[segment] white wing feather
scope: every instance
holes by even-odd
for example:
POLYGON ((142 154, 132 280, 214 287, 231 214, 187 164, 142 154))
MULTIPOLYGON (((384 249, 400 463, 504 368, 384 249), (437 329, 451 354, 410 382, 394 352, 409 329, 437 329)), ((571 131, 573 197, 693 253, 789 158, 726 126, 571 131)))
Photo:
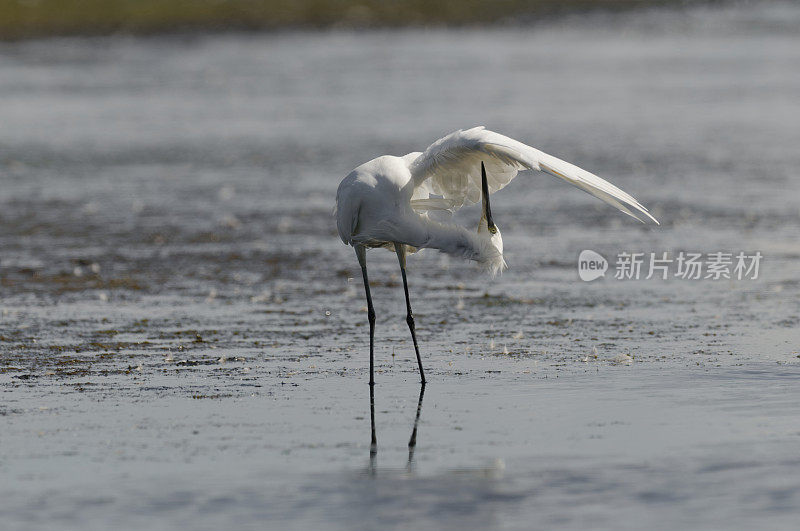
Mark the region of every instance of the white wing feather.
POLYGON ((455 208, 455 201, 451 199, 431 197, 427 198, 413 199, 411 201, 411 208, 418 212, 436 210, 451 210, 455 208))
POLYGON ((410 154, 405 157, 415 184, 414 199, 423 199, 434 193, 452 202, 453 208, 459 208, 465 203, 476 203, 480 201, 481 187, 480 161, 485 163, 490 194, 504 188, 521 170, 539 170, 560 178, 598 198, 640 221, 645 222, 633 211, 637 211, 658 224, 657 220, 633 197, 605 180, 574 165, 510 138, 488 130, 483 127, 476 127, 471 129, 457 131, 437 141, 416 158, 410 154))

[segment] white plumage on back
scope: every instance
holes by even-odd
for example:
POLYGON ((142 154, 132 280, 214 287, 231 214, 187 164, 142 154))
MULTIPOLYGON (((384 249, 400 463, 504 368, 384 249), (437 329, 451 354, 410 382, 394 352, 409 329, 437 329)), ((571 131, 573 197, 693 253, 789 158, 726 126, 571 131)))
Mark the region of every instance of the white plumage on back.
MULTIPOLYGON (((656 219, 633 197, 610 183, 572 164, 547 154, 537 149, 500 134, 487 130, 483 127, 457 131, 435 142, 408 165, 417 190, 424 190, 449 200, 454 208, 459 208, 465 203, 476 203, 480 200, 481 186, 480 161, 485 162, 490 193, 494 193, 509 184, 520 170, 539 170, 560 178, 600 199, 639 220, 643 221, 634 211, 657 223, 656 219)), ((417 193, 418 199, 425 199, 422 193, 417 193)), ((403 158, 408 161, 414 153, 403 158)))

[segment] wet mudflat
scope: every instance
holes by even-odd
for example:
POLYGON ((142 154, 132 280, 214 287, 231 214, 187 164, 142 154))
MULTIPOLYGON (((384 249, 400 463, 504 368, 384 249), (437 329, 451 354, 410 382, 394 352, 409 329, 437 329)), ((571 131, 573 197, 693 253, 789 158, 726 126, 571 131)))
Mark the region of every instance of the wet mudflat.
MULTIPOLYGON (((788 4, 566 19, 511 29, 45 40, 0 46, 0 446, 0 514, 8 528, 192 527, 388 528, 408 526, 526 529, 532 527, 636 529, 792 527, 800 514, 800 336, 798 120, 800 10, 788 4), (510 270, 496 280, 483 277, 470 265, 430 252, 409 258, 409 284, 428 377, 413 454, 408 449, 420 394, 395 255, 373 250, 368 256, 377 316, 376 455, 371 455, 366 309, 355 255, 337 239, 331 211, 337 183, 352 167, 379 154, 417 151, 448 131, 481 123, 591 169, 635 195, 663 222, 660 228, 643 226, 544 174, 522 176, 493 200, 493 214, 503 233, 510 270), (758 280, 614 280, 614 257, 620 252, 762 252, 758 280), (606 277, 587 284, 577 278, 577 255, 591 248, 613 261, 606 277)), ((475 225, 478 210, 465 209, 457 221, 475 225)))

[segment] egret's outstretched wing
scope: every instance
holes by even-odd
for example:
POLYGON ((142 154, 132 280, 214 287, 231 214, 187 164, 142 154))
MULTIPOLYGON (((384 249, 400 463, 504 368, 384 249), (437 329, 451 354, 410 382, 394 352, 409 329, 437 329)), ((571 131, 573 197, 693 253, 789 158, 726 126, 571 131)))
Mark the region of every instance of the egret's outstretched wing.
POLYGON ((583 190, 639 220, 643 221, 634 211, 642 214, 656 223, 659 223, 635 198, 608 182, 578 167, 510 138, 488 130, 483 127, 477 127, 470 129, 457 131, 437 141, 416 158, 406 156, 415 186, 451 201, 456 209, 466 203, 477 203, 481 197, 481 184, 480 161, 485 162, 490 193, 494 193, 505 186, 522 170, 539 170, 558 177, 583 190))

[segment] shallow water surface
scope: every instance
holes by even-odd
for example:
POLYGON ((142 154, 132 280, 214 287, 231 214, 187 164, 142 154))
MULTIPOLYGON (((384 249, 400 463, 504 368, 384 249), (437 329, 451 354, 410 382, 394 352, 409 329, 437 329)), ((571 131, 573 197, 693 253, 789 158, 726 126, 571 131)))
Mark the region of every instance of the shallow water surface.
MULTIPOLYGON (((800 10, 790 3, 566 18, 523 28, 44 40, 0 45, 0 425, 0 514, 8 528, 170 528, 217 529, 224 526, 357 529, 421 527, 445 528, 790 529, 800 516, 800 356, 798 257, 800 38, 795 30, 800 10), (579 191, 541 174, 521 176, 492 200, 511 269, 495 280, 481 276, 471 265, 428 251, 408 259, 410 288, 429 385, 421 399, 395 256, 379 249, 368 254, 377 318, 375 417, 377 452, 371 449, 366 309, 355 255, 337 239, 331 211, 337 184, 350 169, 373 156, 417 151, 448 131, 481 123, 592 170, 636 196, 663 222, 660 227, 640 225, 579 191), (589 284, 577 279, 577 255, 590 248, 612 260, 618 252, 762 252, 758 280, 614 280, 613 271, 589 284), (417 446, 407 448, 418 410, 417 446)), ((473 226, 480 214, 467 207, 455 219, 473 226)))

